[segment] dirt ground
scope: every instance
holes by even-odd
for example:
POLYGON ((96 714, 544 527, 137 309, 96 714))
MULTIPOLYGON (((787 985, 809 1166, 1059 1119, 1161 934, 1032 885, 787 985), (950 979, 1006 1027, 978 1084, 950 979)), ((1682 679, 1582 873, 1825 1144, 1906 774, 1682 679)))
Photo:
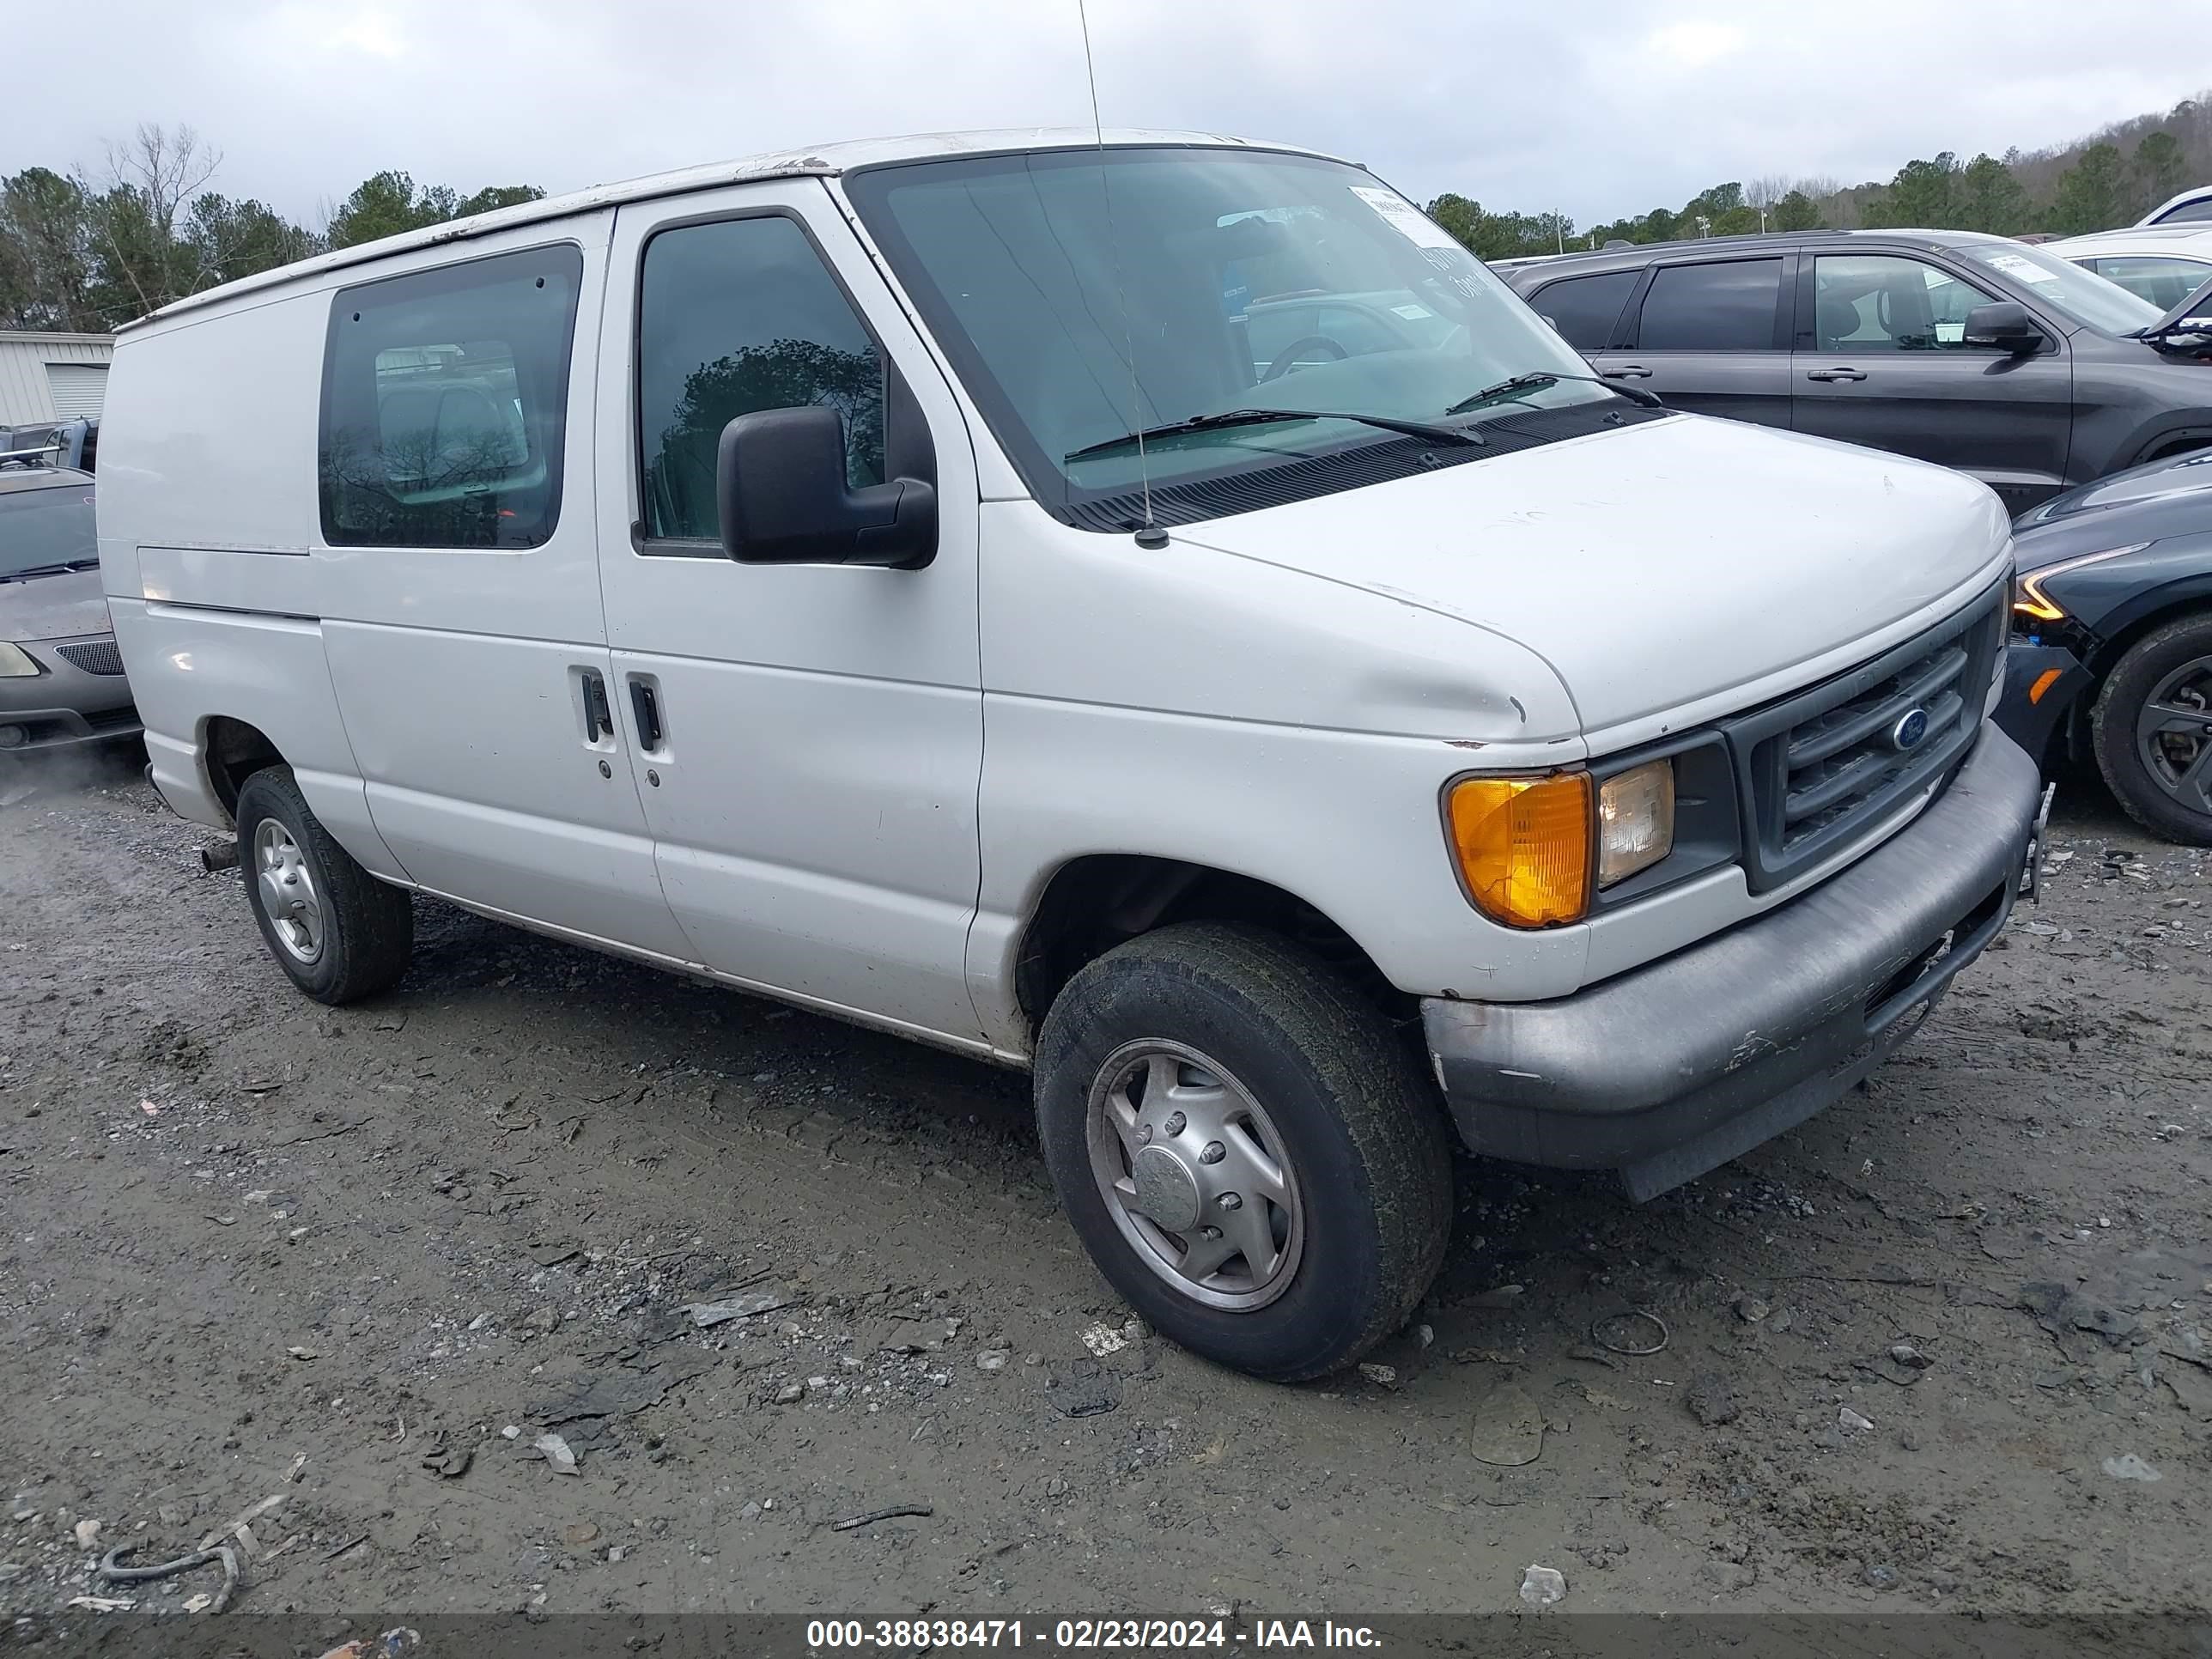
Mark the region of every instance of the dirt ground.
POLYGON ((216 1586, 211 1571, 118 1592, 89 1569, 117 1541, 169 1556, 251 1511, 243 1610, 858 1612, 990 1617, 1048 1608, 1176 1613, 1259 1604, 1368 1613, 1516 1609, 1524 1566, 1557 1567, 1573 1610, 1968 1610, 2108 1616, 2212 1606, 2212 923, 2206 856, 2137 835, 2092 782, 2063 788, 2051 884, 1873 1085, 1778 1142, 1642 1208, 1602 1182, 1463 1162, 1455 1244, 1433 1297, 1366 1373, 1289 1389, 1215 1370, 1139 1328, 1079 1252, 1045 1183, 1021 1078, 543 940, 426 902, 413 971, 388 1000, 337 1012, 304 1000, 264 957, 234 873, 202 871, 214 835, 177 819, 123 765, 0 790, 0 1611, 44 1617, 87 1593, 173 1607, 216 1586), (896 1504, 928 1512, 836 1527, 896 1504))

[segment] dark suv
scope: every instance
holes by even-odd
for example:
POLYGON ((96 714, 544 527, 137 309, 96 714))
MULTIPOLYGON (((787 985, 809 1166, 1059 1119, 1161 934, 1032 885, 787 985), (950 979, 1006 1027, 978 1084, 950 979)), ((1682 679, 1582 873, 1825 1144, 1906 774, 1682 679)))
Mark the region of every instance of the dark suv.
POLYGON ((1808 233, 1628 246, 1509 269, 1500 273, 1608 379, 1644 387, 1671 405, 1887 449, 1965 471, 1991 485, 2015 514, 2066 488, 2142 462, 2212 445, 2212 372, 2203 335, 2174 331, 2174 317, 2082 267, 2013 240, 1949 230, 1808 233))

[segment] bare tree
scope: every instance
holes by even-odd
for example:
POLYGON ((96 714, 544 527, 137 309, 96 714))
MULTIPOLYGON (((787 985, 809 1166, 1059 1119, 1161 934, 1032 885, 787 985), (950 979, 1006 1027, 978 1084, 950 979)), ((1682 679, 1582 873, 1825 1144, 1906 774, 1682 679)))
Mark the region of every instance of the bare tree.
POLYGON ((185 267, 178 233, 179 216, 219 169, 222 153, 204 143, 189 125, 170 129, 154 124, 142 124, 129 143, 107 148, 104 189, 84 183, 85 195, 94 202, 93 240, 110 285, 127 294, 143 314, 190 292, 198 273, 185 267))
POLYGON ((1765 175, 1750 179, 1744 186, 1744 204, 1763 213, 1771 210, 1792 187, 1791 180, 1781 175, 1765 175))

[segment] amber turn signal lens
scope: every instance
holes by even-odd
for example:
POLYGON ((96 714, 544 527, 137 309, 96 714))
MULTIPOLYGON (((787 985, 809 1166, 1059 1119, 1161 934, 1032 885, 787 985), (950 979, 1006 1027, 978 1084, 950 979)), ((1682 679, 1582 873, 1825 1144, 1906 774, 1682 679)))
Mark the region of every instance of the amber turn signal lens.
POLYGON ((1447 803, 1455 854, 1468 893, 1486 915, 1512 927, 1532 927, 1579 920, 1586 910, 1590 887, 1591 789, 1588 774, 1571 771, 1538 777, 1468 778, 1452 786, 1447 803))

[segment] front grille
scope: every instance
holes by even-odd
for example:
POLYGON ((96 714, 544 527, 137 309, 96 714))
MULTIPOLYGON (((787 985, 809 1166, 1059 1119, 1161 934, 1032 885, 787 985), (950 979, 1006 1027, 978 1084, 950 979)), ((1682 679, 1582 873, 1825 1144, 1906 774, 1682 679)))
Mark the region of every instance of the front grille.
POLYGON ((114 641, 111 639, 63 645, 57 647, 58 654, 82 671, 92 674, 110 676, 124 674, 125 667, 119 651, 114 641))
POLYGON ((2005 586, 2000 584, 1963 611, 1875 660, 1724 725, 1739 769, 1740 789, 1750 815, 1747 872, 1754 892, 1781 884, 1852 845, 1915 793, 1948 772, 1974 740, 2003 643, 2005 586))

